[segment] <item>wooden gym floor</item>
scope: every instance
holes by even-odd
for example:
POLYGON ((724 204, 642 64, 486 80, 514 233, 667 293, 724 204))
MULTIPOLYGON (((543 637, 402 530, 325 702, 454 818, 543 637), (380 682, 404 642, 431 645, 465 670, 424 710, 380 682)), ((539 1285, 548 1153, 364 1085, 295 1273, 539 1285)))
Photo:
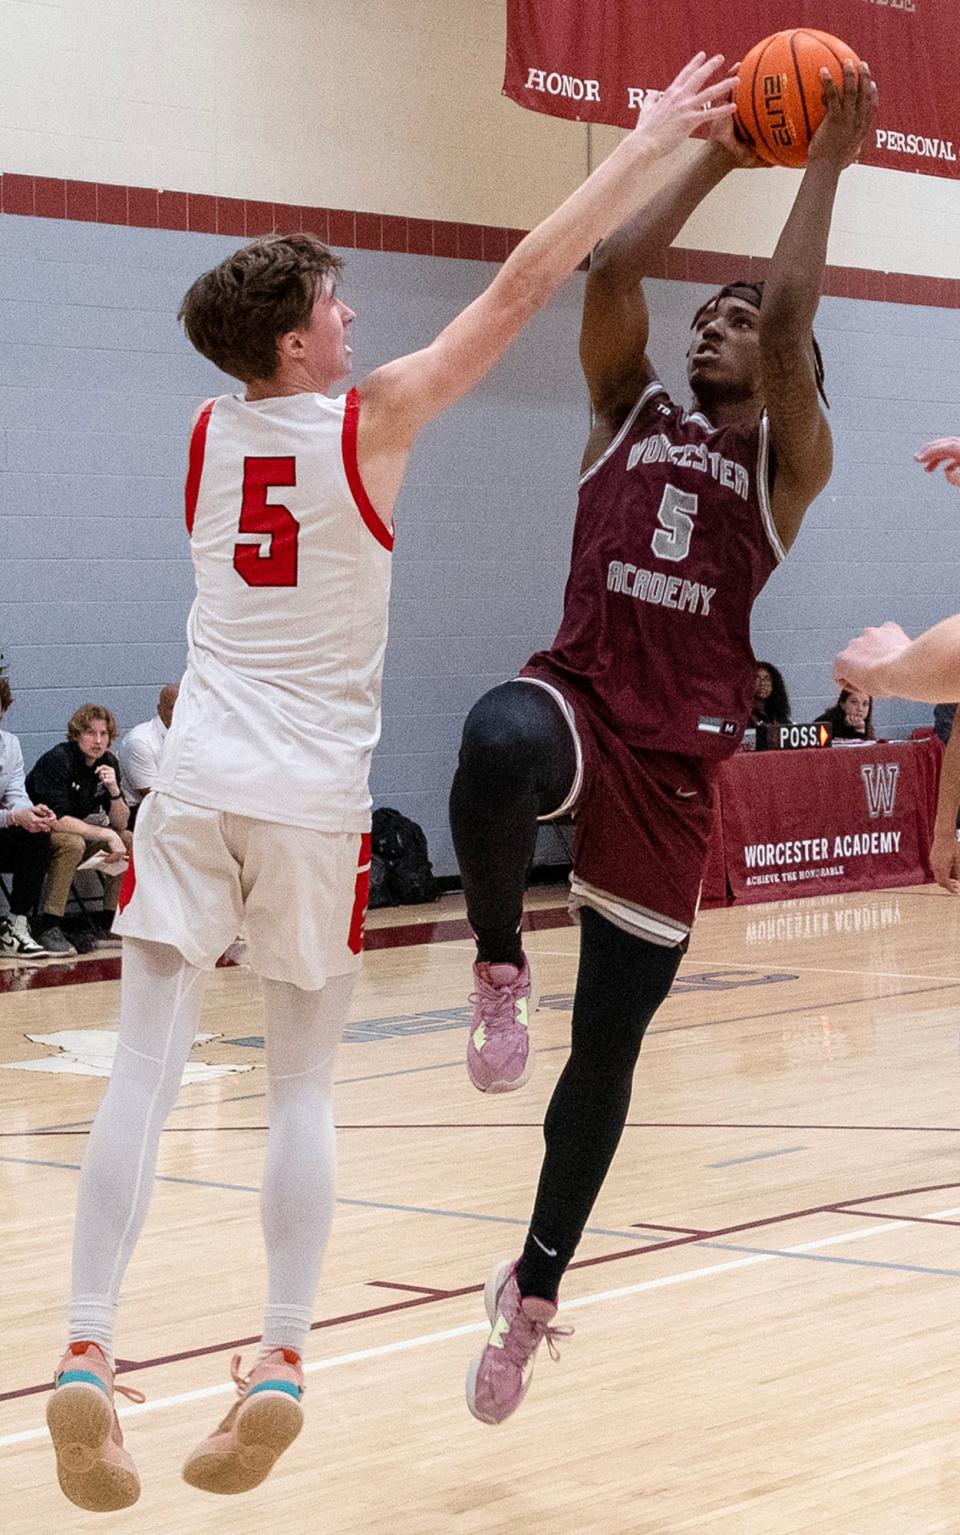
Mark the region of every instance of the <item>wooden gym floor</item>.
MULTIPOLYGON (((187 1084, 163 1138, 155 1202, 125 1283, 117 1347, 148 1402, 121 1415, 144 1481, 141 1503, 104 1523, 120 1533, 317 1529, 327 1535, 791 1535, 921 1535, 960 1530, 960 1057, 960 905, 933 886, 703 913, 677 985, 644 1045, 628 1130, 563 1292, 561 1362, 541 1356, 526 1404, 499 1430, 474 1423, 463 1402, 463 1374, 485 1331, 479 1290, 494 1259, 518 1249, 538 1172, 543 1111, 565 1055, 578 940, 556 888, 532 893, 535 927, 526 940, 544 1000, 535 1022, 536 1074, 520 1095, 483 1099, 463 1073, 471 949, 457 895, 430 907, 377 913, 338 1073, 339 1201, 308 1353, 307 1423, 302 1436, 261 1489, 230 1502, 195 1493, 178 1478, 182 1456, 227 1410, 230 1353, 257 1334, 265 1290, 256 1192, 265 1142, 261 1024, 255 980, 243 966, 218 970, 209 990, 197 1066, 242 1068, 187 1084)), ((20 1535, 87 1530, 97 1520, 61 1499, 43 1426, 44 1395, 62 1345, 77 1171, 102 1079, 118 1002, 117 957, 104 951, 70 966, 0 964, 0 1208, 3 1222, 0 1459, 6 1527, 20 1535)))

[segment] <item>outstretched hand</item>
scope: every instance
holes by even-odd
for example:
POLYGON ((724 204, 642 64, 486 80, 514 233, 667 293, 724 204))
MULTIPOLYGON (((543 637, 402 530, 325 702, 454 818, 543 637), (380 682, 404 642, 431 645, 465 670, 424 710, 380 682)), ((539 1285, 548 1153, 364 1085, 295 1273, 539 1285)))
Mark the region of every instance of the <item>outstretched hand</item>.
POLYGON ((661 95, 646 99, 634 132, 640 134, 658 156, 668 154, 689 136, 696 127, 732 117, 735 111, 731 93, 736 82, 732 75, 719 80, 711 80, 723 63, 723 55, 716 55, 709 59, 701 50, 682 70, 661 95))
POLYGON ((946 479, 955 487, 960 488, 960 438, 944 438, 928 442, 914 457, 925 469, 930 474, 943 466, 946 479))
POLYGON ((868 628, 859 636, 850 642, 837 656, 834 665, 834 678, 841 688, 855 688, 876 697, 895 696, 887 680, 887 668, 896 661, 912 642, 903 629, 896 623, 887 622, 880 626, 868 628))
POLYGON ((823 160, 833 161, 841 170, 857 159, 876 112, 878 93, 867 64, 862 63, 858 72, 850 61, 843 65, 843 87, 839 91, 826 67, 820 71, 826 116, 814 135, 809 148, 808 163, 823 160))

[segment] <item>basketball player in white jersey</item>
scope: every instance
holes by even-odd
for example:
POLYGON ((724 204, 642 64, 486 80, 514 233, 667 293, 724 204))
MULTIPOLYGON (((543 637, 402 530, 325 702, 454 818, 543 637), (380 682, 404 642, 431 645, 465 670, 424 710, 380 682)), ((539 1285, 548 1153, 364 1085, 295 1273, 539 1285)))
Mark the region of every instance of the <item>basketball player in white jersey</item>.
POLYGON ((519 245, 485 291, 426 348, 379 368, 345 396, 330 397, 350 368, 349 328, 354 316, 335 288, 340 262, 311 235, 263 238, 195 282, 180 311, 193 345, 246 389, 208 402, 197 416, 190 443, 186 506, 198 591, 190 617, 188 665, 156 782, 138 821, 133 865, 116 927, 124 936, 120 1026, 114 1073, 91 1133, 79 1191, 68 1350, 58 1367, 48 1413, 62 1491, 78 1506, 103 1511, 132 1505, 141 1487, 114 1414, 113 1326, 119 1286, 147 1211, 160 1132, 175 1099, 198 1022, 205 978, 242 925, 265 1002, 269 1130, 262 1202, 270 1290, 259 1358, 246 1378, 233 1366, 239 1399, 215 1432, 188 1457, 183 1474, 194 1486, 227 1494, 257 1486, 302 1427, 303 1349, 333 1204, 332 1071, 361 945, 369 869, 369 761, 379 733, 380 680, 386 638, 393 507, 415 436, 430 419, 474 387, 597 241, 622 222, 641 202, 645 167, 680 143, 696 123, 732 114, 729 81, 713 81, 722 60, 699 54, 581 188, 519 245))

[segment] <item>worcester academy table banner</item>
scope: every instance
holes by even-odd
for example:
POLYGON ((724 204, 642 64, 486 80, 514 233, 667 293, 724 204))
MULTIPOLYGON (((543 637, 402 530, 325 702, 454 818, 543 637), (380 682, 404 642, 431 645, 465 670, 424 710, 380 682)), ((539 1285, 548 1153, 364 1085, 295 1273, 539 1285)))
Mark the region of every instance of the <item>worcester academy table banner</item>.
POLYGON ((929 855, 942 749, 936 738, 914 742, 833 747, 829 749, 737 755, 724 764, 717 776, 728 892, 736 904, 916 884, 930 880, 929 855))
POLYGON ((869 63, 880 88, 880 110, 862 163, 947 177, 960 176, 960 85, 957 68, 960 51, 960 0, 507 0, 507 45, 504 93, 523 107, 558 117, 632 128, 646 93, 663 89, 695 52, 723 53, 731 65, 743 57, 754 43, 783 28, 806 26, 837 35, 869 63))

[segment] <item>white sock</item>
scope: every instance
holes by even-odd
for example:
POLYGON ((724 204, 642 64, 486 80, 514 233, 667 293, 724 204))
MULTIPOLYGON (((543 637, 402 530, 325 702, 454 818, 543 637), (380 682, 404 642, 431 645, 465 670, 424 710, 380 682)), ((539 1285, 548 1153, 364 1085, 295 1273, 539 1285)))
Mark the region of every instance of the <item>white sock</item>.
POLYGON ((112 1358, 114 1316, 121 1281, 146 1216, 152 1192, 160 1133, 178 1094, 184 1067, 195 1036, 207 974, 191 966, 174 948, 127 937, 123 947, 120 1026, 112 1075, 89 1136, 81 1176, 74 1242, 69 1340, 93 1340, 112 1358))
POLYGON ((353 975, 330 979, 321 991, 307 992, 286 983, 264 980, 262 986, 266 1016, 269 1136, 261 1197, 261 1217, 268 1258, 269 1290, 261 1352, 281 1347, 303 1352, 311 1320, 314 1297, 333 1215, 335 1172, 335 1136, 333 1106, 333 1074, 335 1054, 344 1026, 354 982, 353 975))

